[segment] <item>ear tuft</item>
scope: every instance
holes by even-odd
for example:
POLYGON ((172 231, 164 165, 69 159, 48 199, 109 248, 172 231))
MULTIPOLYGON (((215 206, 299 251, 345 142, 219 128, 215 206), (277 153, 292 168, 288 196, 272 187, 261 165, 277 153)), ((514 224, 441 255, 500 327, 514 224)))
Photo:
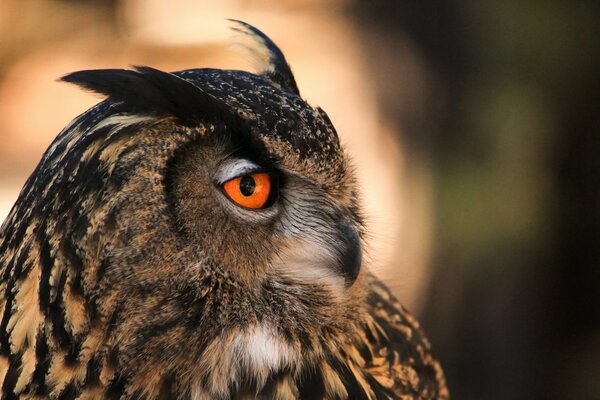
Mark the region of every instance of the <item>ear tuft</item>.
POLYGON ((260 65, 260 74, 268 78, 275 84, 290 92, 299 95, 299 91, 290 67, 285 58, 282 52, 268 36, 258 29, 251 25, 239 20, 229 19, 233 24, 231 29, 248 37, 252 40, 254 46, 245 46, 260 65))
POLYGON ((134 111, 160 115, 172 115, 182 120, 214 120, 225 112, 229 114, 227 106, 218 99, 210 95, 194 84, 176 75, 148 67, 138 66, 131 70, 119 69, 87 70, 75 72, 64 76, 60 80, 78 85, 88 90, 108 96, 113 100, 123 102, 134 111))

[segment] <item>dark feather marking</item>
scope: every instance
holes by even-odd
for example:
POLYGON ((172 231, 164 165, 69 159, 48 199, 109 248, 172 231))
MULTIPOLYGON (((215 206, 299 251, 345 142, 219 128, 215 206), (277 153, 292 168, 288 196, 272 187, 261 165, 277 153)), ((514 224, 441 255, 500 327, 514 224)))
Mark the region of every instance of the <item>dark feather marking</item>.
POLYGON ((110 257, 108 256, 104 256, 101 260, 96 272, 96 282, 100 282, 104 276, 110 264, 110 257))
POLYGON ((306 348, 308 349, 312 348, 312 341, 311 337, 305 329, 301 329, 298 333, 299 337, 298 338, 300 341, 302 348, 306 348))
POLYGON ((69 235, 71 240, 75 242, 79 242, 83 238, 84 238, 90 225, 90 221, 89 216, 85 214, 85 210, 83 210, 79 207, 77 207, 72 215, 71 226, 71 230, 69 235))
MULTIPOLYGON (((190 312, 190 315, 186 323, 186 329, 189 331, 193 331, 197 330, 199 326, 203 319, 203 314, 205 310, 206 298, 202 296, 202 298, 192 301, 189 308, 190 312)), ((205 282, 208 280, 204 280, 205 282)))
POLYGON ((158 396, 158 400, 168 400, 172 399, 177 398, 175 391, 175 380, 173 374, 169 373, 162 379, 161 384, 161 388, 158 396))
POLYGON ((70 240, 66 239, 61 241, 61 247, 62 253, 68 262, 71 273, 71 289, 74 294, 79 296, 83 298, 84 294, 83 289, 83 274, 84 264, 81 258, 77 253, 77 249, 70 240))
POLYGON ((3 385, 2 386, 3 399, 14 398, 9 396, 13 393, 14 389, 17 382, 22 364, 22 354, 12 354, 9 358, 9 366, 5 376, 3 385))
POLYGON ((26 265, 26 261, 30 254, 31 247, 28 243, 28 245, 22 247, 16 259, 12 264, 13 268, 12 279, 13 283, 17 282, 27 275, 31 267, 31 263, 26 265))
POLYGON ((268 61, 272 70, 263 72, 262 75, 266 77, 286 90, 299 96, 300 94, 294 76, 288 63, 283 53, 275 43, 264 33, 255 27, 242 21, 232 19, 228 19, 241 27, 233 26, 232 30, 248 35, 260 45, 268 50, 269 56, 268 61))
POLYGON ((59 278, 56 288, 57 296, 50 304, 49 309, 49 316, 52 322, 52 335, 57 341, 61 349, 69 351, 71 346, 73 345, 73 339, 70 334, 66 329, 65 312, 63 305, 63 296, 66 279, 66 271, 63 271, 59 278))
MULTIPOLYGON (((117 163, 108 181, 108 190, 112 191, 119 190, 124 185, 125 185, 132 176, 131 171, 132 166, 135 166, 138 160, 128 159, 128 163, 117 163)), ((131 146, 121 152, 120 156, 121 160, 126 158, 131 156, 129 155, 135 151, 135 147, 131 146)), ((140 158, 142 156, 137 156, 140 158)))
POLYGON ((156 323, 145 328, 143 332, 139 333, 136 337, 137 343, 146 343, 150 342, 154 338, 160 336, 170 330, 177 327, 181 323, 180 318, 178 315, 173 318, 159 323, 156 323))
POLYGON ((393 390, 386 388, 377 381, 373 376, 369 374, 365 374, 365 379, 373 391, 375 395, 377 400, 386 400, 393 399, 397 397, 393 391, 393 390))
POLYGON ((117 375, 116 377, 109 381, 107 388, 106 386, 105 397, 108 399, 114 399, 116 400, 121 398, 125 391, 125 387, 128 379, 121 375, 117 375))
POLYGON ((250 398, 258 392, 258 388, 256 378, 251 375, 246 373, 242 373, 236 381, 229 382, 228 389, 231 394, 231 397, 235 399, 243 399, 250 398))
POLYGON ((100 151, 98 151, 84 163, 78 165, 78 169, 76 174, 73 179, 74 181, 79 183, 78 188, 81 192, 83 194, 90 196, 99 192, 105 187, 105 183, 108 173, 104 170, 100 168, 100 151))
POLYGON ((45 378, 50 365, 49 350, 45 333, 43 329, 38 332, 36 339, 36 365, 32 377, 31 385, 35 385, 37 395, 44 395, 46 390, 45 385, 45 378))
POLYGON ((67 352, 64 357, 64 361, 66 366, 75 366, 78 362, 80 353, 82 349, 82 339, 75 339, 68 348, 67 352))
MULTIPOLYGON (((25 236, 25 233, 29 227, 29 223, 25 220, 24 215, 20 217, 18 215, 15 221, 22 221, 18 225, 16 232, 7 232, 8 241, 12 241, 9 248, 15 248, 22 243, 25 236)), ((20 213, 24 214, 26 207, 20 207, 20 213)), ((10 269, 6 269, 5 273, 9 273, 10 269)), ((31 213, 36 216, 35 210, 31 213)), ((32 204, 28 200, 28 202, 24 204, 32 204)))
POLYGON ((104 220, 104 229, 105 231, 110 233, 114 232, 117 228, 117 210, 113 207, 106 215, 105 219, 104 220))
POLYGON ((268 399, 275 398, 276 390, 279 383, 288 376, 290 376, 293 372, 286 368, 279 371, 271 373, 267 379, 265 384, 258 394, 257 398, 261 398, 268 399))
POLYGON ((73 382, 69 382, 65 387, 60 394, 58 398, 58 400, 73 400, 78 396, 79 392, 79 390, 78 390, 73 382))
POLYGON ((7 357, 10 355, 10 339, 9 333, 7 330, 8 323, 13 311, 12 309, 14 298, 14 293, 12 289, 12 285, 7 285, 5 293, 6 301, 4 311, 0 325, 0 354, 7 357))
MULTIPOLYGON (((14 251, 9 259, 8 257, 4 258, 4 264, 0 266, 0 271, 2 272, 1 277, 0 277, 3 282, 8 282, 13 274, 11 273, 13 272, 11 267, 14 263, 14 260, 17 255, 14 251)), ((10 237, 9 239, 6 240, 10 240, 10 237)))
MULTIPOLYGON (((367 365, 371 364, 373 359, 373 355, 370 349, 366 346, 362 345, 357 345, 356 348, 361 356, 364 360, 367 365)), ((375 343, 372 341, 370 341, 370 343, 375 343)), ((366 332, 369 329, 365 329, 366 332)))
POLYGON ((320 399, 324 398, 326 393, 322 374, 313 366, 309 366, 304 369, 301 374, 296 383, 301 399, 320 399))
POLYGON ((90 359, 87 364, 86 370, 85 385, 87 387, 95 386, 100 384, 100 373, 102 365, 101 360, 95 353, 90 359))
POLYGON ((347 391, 349 399, 368 399, 368 397, 364 390, 353 373, 346 364, 342 364, 338 359, 332 359, 330 363, 333 369, 337 372, 345 387, 347 391))
POLYGON ((42 312, 46 315, 50 302, 50 276, 54 261, 50 254, 50 246, 48 239, 45 235, 38 235, 38 238, 40 249, 39 253, 41 266, 39 289, 39 305, 42 312))
MULTIPOLYGON (((6 224, 7 219, 4 223, 0 223, 0 254, 4 254, 9 246, 9 243, 14 240, 12 233, 14 229, 14 224, 6 224)), ((4 277, 5 271, 1 271, 4 266, 0 266, 0 271, 4 277)), ((18 205, 14 204, 9 213, 14 209, 18 205)))

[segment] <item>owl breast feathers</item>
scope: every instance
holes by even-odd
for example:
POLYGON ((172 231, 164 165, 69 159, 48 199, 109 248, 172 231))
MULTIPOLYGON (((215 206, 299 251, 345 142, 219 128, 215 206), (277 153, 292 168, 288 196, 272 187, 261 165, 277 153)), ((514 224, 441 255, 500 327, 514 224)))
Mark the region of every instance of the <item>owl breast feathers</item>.
POLYGON ((385 287, 362 268, 361 250, 364 233, 355 179, 331 122, 323 110, 309 106, 300 96, 293 75, 281 51, 261 31, 237 20, 234 29, 253 39, 264 68, 257 74, 234 70, 198 69, 169 73, 146 67, 124 70, 80 71, 62 78, 108 98, 75 119, 55 138, 26 184, 0 231, 0 376, 2 399, 371 399, 448 398, 444 377, 417 322, 403 309, 385 287))

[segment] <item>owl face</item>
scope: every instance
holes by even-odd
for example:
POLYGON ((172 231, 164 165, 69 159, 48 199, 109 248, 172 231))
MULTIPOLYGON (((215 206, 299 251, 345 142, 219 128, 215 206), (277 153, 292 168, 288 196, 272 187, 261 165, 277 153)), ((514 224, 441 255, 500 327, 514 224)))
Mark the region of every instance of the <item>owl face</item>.
POLYGON ((106 392, 115 397, 127 392, 155 398, 159 393, 214 398, 242 391, 256 392, 282 373, 294 373, 299 379, 348 342, 363 314, 364 298, 361 269, 361 221, 354 178, 331 122, 323 110, 309 106, 300 96, 283 54, 259 30, 242 24, 243 31, 256 37, 268 58, 263 73, 206 69, 167 73, 143 66, 132 70, 81 71, 63 78, 109 98, 80 116, 64 129, 48 149, 7 220, 3 255, 7 261, 26 251, 40 256, 31 276, 39 276, 38 300, 42 313, 31 318, 18 308, 15 318, 31 321, 29 344, 41 328, 59 357, 50 364, 45 383, 59 395, 72 377, 82 376, 105 384, 106 392))
POLYGON ((221 260, 229 269, 251 281, 274 271, 291 279, 307 282, 312 274, 316 281, 330 286, 337 291, 353 284, 360 268, 360 246, 358 232, 358 218, 349 207, 339 204, 335 198, 316 182, 294 171, 281 167, 276 160, 270 160, 226 135, 208 138, 196 142, 179 154, 172 164, 168 192, 175 216, 186 238, 199 248, 210 249, 212 258, 221 260))
MULTIPOLYGON (((204 249, 210 249, 211 258, 220 260, 227 269, 250 281, 272 274, 303 283, 312 282, 341 294, 355 281, 360 269, 361 257, 359 234, 360 224, 355 194, 344 187, 343 179, 352 180, 345 167, 339 172, 343 180, 323 183, 322 175, 327 174, 328 159, 316 152, 311 159, 303 159, 291 142, 270 142, 265 132, 276 132, 276 126, 244 126, 245 132, 237 132, 225 127, 182 148, 171 162, 167 177, 167 192, 178 224, 192 245, 204 249), (314 165, 323 165, 323 170, 304 172, 314 165), (280 151, 287 146, 289 151, 282 153, 268 150, 267 145, 280 151)), ((339 148, 332 126, 327 126, 330 141, 339 148)))

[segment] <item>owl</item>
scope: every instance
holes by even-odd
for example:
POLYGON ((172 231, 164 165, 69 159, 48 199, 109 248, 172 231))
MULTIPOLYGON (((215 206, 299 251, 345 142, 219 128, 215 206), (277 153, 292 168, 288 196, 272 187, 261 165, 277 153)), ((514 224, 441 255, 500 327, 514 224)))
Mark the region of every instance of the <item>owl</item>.
POLYGON ((362 266, 365 231, 355 176, 330 119, 322 109, 309 106, 300 96, 295 80, 281 50, 260 30, 236 20, 233 28, 255 41, 254 54, 263 62, 259 73, 214 69, 194 69, 170 73, 148 67, 83 71, 68 74, 61 79, 108 97, 72 121, 55 139, 26 183, 0 232, 0 378, 2 399, 431 399, 448 397, 444 376, 417 321, 403 309, 387 288, 362 266))

